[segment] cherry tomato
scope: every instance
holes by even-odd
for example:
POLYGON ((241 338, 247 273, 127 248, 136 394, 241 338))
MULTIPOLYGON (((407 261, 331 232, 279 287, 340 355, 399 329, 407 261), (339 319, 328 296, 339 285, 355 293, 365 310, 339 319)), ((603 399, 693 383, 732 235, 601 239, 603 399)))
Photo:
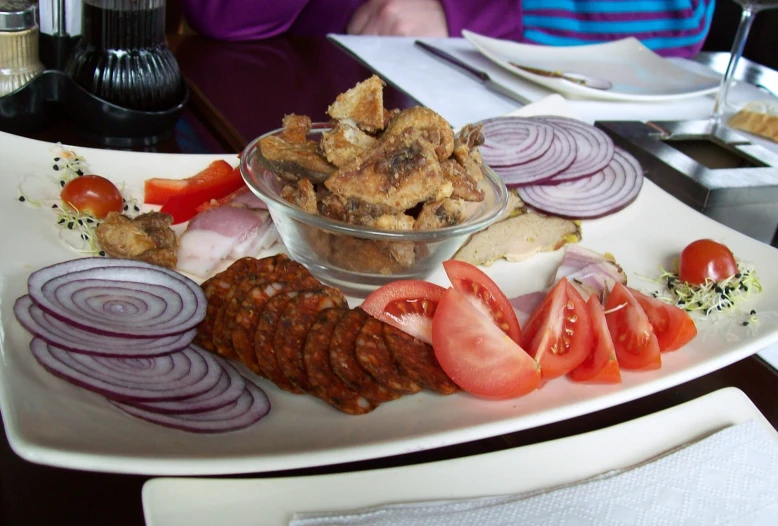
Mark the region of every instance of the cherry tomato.
POLYGON ((465 391, 480 397, 498 399, 519 397, 535 390, 540 385, 541 371, 535 360, 493 323, 491 317, 479 310, 463 295, 451 287, 445 292, 436 309, 432 329, 433 348, 437 359, 446 374, 465 391))
POLYGON ((565 375, 583 362, 590 353, 592 342, 592 329, 586 304, 578 291, 565 279, 560 279, 529 318, 523 331, 523 348, 539 362, 544 380, 565 375))
POLYGON ((607 326, 612 338, 619 365, 621 369, 640 370, 657 369, 661 367, 660 348, 648 317, 643 309, 627 288, 620 283, 616 283, 609 295, 605 306, 607 326))
POLYGON ((463 261, 453 260, 443 261, 444 269, 454 288, 463 295, 477 308, 492 319, 497 326, 519 345, 521 344, 521 333, 519 323, 515 312, 509 300, 495 282, 482 271, 472 264, 463 261))
POLYGON ((657 340, 661 352, 668 352, 676 350, 690 342, 697 335, 697 330, 693 320, 688 313, 677 307, 666 303, 658 299, 643 294, 630 288, 631 293, 643 309, 647 316, 657 340))
POLYGON ((567 374, 572 381, 594 383, 621 383, 620 371, 612 339, 607 327, 604 309, 596 296, 592 294, 587 302, 587 309, 589 313, 592 326, 592 336, 593 340, 592 349, 587 358, 577 367, 567 374))
POLYGON ((370 294, 362 303, 361 308, 369 314, 378 319, 396 327, 410 335, 428 343, 432 343, 432 321, 439 301, 446 290, 441 286, 419 280, 401 280, 384 285, 370 294))
POLYGON ((709 239, 702 239, 690 243, 681 253, 679 260, 679 280, 694 285, 703 285, 707 280, 718 281, 731 277, 737 273, 737 264, 731 251, 725 245, 709 239))
POLYGON ((123 198, 117 187, 110 180, 98 175, 84 175, 73 179, 66 183, 61 192, 60 197, 65 204, 81 213, 89 214, 98 219, 104 219, 110 211, 121 212, 123 208, 123 198))

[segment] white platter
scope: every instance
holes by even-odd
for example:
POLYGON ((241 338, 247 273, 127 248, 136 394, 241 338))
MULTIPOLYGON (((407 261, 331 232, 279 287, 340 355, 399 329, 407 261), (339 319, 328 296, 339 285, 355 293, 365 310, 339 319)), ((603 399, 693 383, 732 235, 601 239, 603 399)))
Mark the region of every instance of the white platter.
POLYGON ((146 526, 193 526, 219 524, 235 526, 262 524, 272 526, 288 524, 295 512, 332 512, 400 502, 468 498, 527 492, 575 482, 609 471, 630 467, 677 447, 704 437, 723 428, 753 419, 759 422, 778 440, 778 435, 745 394, 734 388, 726 388, 672 408, 601 430, 528 446, 450 460, 396 468, 315 476, 262 479, 152 479, 144 484, 142 496, 146 526))
MULTIPOLYGON (((562 378, 523 398, 498 402, 479 399, 463 394, 445 397, 422 393, 384 405, 369 415, 354 417, 341 414, 312 397, 287 394, 262 379, 257 381, 268 393, 273 409, 263 422, 241 431, 210 437, 160 427, 124 415, 99 396, 66 383, 44 371, 27 350, 31 337, 17 322, 11 312, 14 300, 26 292, 26 279, 33 270, 76 256, 58 241, 53 213, 17 202, 17 183, 27 175, 51 175, 51 145, 0 133, 0 157, 3 167, 0 189, 7 202, 0 210, 5 226, 0 232, 0 314, 2 323, 0 365, 0 404, 10 446, 22 457, 32 462, 82 470, 161 475, 197 475, 260 472, 339 463, 425 450, 539 426, 603 409, 683 383, 742 359, 778 341, 778 272, 778 251, 719 224, 694 211, 647 181, 637 201, 616 215, 583 223, 583 245, 594 250, 612 252, 638 287, 638 274, 656 276, 660 264, 666 267, 689 241, 706 236, 728 244, 737 256, 755 264, 766 290, 752 302, 763 320, 758 329, 737 324, 701 325, 698 337, 688 347, 665 356, 662 370, 624 374, 621 386, 576 385, 562 378)), ((128 191, 140 192, 143 180, 152 176, 183 177, 196 173, 215 157, 117 152, 82 148, 77 151, 90 163, 92 171, 125 183, 128 191)), ((510 297, 541 287, 562 255, 554 252, 520 263, 497 263, 486 270, 510 297)), ((431 280, 443 284, 447 282, 441 269, 431 280)))
POLYGON ((479 52, 499 66, 521 77, 573 98, 580 98, 619 101, 658 102, 699 96, 716 92, 720 79, 691 71, 661 57, 646 47, 634 37, 601 44, 565 47, 554 47, 526 44, 491 38, 464 29, 463 35, 479 52), (534 74, 511 65, 510 61, 526 66, 554 71, 573 72, 607 80, 614 84, 610 90, 593 89, 566 80, 534 74))

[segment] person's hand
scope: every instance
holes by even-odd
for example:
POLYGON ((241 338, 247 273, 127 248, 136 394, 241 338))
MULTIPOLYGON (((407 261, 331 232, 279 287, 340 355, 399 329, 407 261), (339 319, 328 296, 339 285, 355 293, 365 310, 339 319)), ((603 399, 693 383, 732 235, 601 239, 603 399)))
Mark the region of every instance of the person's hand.
POLYGON ((397 36, 447 37, 448 33, 447 21, 440 0, 369 0, 356 9, 346 29, 349 34, 397 36))

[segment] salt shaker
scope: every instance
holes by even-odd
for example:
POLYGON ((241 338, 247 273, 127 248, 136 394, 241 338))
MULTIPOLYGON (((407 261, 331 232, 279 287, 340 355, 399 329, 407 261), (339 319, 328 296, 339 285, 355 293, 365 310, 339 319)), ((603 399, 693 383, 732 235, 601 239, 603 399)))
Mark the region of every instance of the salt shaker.
POLYGON ((35 4, 29 0, 0 0, 0 98, 23 87, 45 69, 39 58, 39 31, 36 14, 38 9, 35 4))

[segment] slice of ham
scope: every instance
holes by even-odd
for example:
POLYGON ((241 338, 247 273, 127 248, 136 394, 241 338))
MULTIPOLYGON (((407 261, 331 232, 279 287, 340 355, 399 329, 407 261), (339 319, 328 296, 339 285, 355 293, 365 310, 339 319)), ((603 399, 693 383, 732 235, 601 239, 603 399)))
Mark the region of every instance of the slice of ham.
POLYGON ((275 229, 267 213, 234 206, 221 206, 203 212, 195 216, 189 223, 186 230, 179 238, 178 259, 177 269, 201 277, 207 277, 220 262, 233 254, 256 255, 259 250, 258 246, 269 240, 268 230, 275 229))
POLYGON ((552 282, 545 288, 539 291, 535 291, 509 299, 518 317, 520 325, 523 326, 556 282, 561 279, 568 279, 581 294, 586 301, 593 293, 602 301, 606 292, 618 281, 626 286, 627 276, 618 264, 611 258, 575 244, 570 244, 565 246, 565 253, 562 261, 556 272, 552 282))

